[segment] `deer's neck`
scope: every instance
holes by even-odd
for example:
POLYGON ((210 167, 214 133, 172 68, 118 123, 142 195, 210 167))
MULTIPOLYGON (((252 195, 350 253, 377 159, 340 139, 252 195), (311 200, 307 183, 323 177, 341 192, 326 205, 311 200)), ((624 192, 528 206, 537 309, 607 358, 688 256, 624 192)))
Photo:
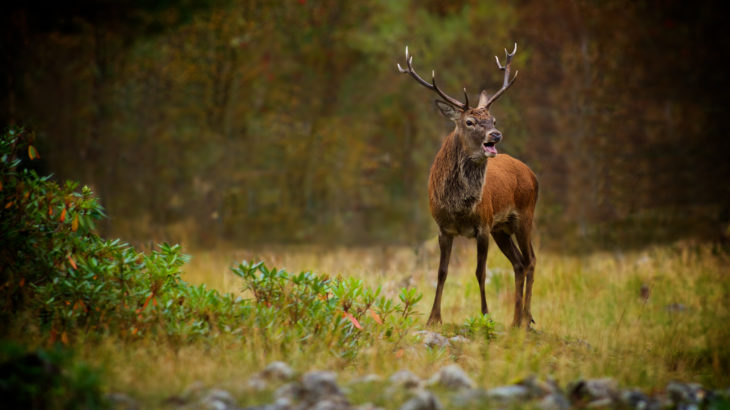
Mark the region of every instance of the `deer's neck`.
POLYGON ((474 213, 476 204, 481 202, 486 172, 487 161, 476 162, 467 155, 462 146, 457 135, 455 131, 446 138, 432 166, 429 185, 431 193, 432 210, 436 211, 445 212, 453 217, 466 216, 474 213))

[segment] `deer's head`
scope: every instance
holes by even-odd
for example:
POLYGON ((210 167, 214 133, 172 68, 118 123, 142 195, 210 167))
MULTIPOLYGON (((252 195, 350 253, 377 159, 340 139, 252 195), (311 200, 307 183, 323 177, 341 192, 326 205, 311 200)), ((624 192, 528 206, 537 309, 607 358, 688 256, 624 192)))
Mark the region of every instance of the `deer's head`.
POLYGON ((502 88, 490 97, 485 90, 481 91, 477 106, 473 108, 469 107, 469 101, 466 89, 464 89, 465 102, 463 103, 445 94, 436 84, 435 71, 432 71, 432 79, 430 83, 421 78, 412 67, 412 56, 408 53, 408 46, 405 51, 407 66, 405 70, 397 63, 399 71, 410 75, 422 85, 438 94, 444 100, 436 100, 435 103, 443 115, 455 123, 457 137, 471 159, 478 162, 482 162, 488 158, 496 156, 497 152, 495 145, 501 141, 503 135, 496 127, 496 120, 489 111, 490 107, 515 81, 517 74, 510 80, 511 61, 516 52, 517 48, 516 42, 513 50, 510 54, 505 48, 506 60, 504 67, 496 57, 498 68, 505 73, 502 88))

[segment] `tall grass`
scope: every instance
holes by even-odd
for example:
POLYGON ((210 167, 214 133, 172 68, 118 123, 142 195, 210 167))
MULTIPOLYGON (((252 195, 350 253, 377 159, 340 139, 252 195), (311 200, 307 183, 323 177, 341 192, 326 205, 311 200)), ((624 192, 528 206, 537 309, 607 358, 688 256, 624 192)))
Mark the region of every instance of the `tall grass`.
MULTIPOLYGON (((489 273, 487 295, 491 315, 497 324, 498 337, 489 341, 477 338, 465 344, 444 349, 423 347, 412 334, 405 336, 402 343, 377 342, 361 349, 355 359, 340 357, 323 343, 311 342, 304 347, 272 346, 254 336, 244 341, 223 337, 216 341, 174 348, 145 342, 126 344, 110 339, 105 343, 89 345, 82 353, 90 362, 102 365, 109 375, 107 389, 127 391, 153 402, 167 395, 179 393, 194 380, 227 388, 252 403, 266 398, 249 393, 244 380, 273 360, 284 360, 301 373, 313 369, 337 370, 343 380, 370 373, 386 376, 400 369, 409 369, 424 378, 448 363, 457 362, 483 387, 507 384, 532 374, 564 384, 579 378, 614 377, 621 385, 638 387, 650 391, 664 387, 671 380, 695 381, 710 387, 730 386, 730 350, 728 254, 715 251, 712 246, 686 243, 631 252, 600 253, 584 256, 569 256, 539 251, 532 310, 536 322, 534 333, 508 327, 512 317, 514 282, 510 264, 493 245, 488 262, 489 273)), ((192 252, 193 258, 182 277, 192 283, 205 283, 224 292, 241 292, 243 283, 230 272, 230 267, 242 259, 260 259, 293 272, 311 270, 332 276, 361 278, 367 285, 382 286, 384 294, 393 298, 403 285, 416 286, 425 296, 417 306, 424 327, 435 287, 437 248, 434 242, 418 247, 331 248, 287 247, 251 250, 231 249, 192 252)), ((444 294, 442 312, 445 324, 433 330, 452 336, 468 318, 477 316, 479 309, 473 243, 457 240, 444 294)))

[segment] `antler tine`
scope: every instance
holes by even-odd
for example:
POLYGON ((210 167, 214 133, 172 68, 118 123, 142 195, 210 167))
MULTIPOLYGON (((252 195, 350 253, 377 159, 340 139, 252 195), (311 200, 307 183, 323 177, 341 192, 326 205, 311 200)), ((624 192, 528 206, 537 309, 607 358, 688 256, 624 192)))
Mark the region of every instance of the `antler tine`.
POLYGON ((465 104, 447 95, 437 86, 435 78, 435 70, 432 71, 432 81, 429 83, 418 75, 413 68, 412 64, 413 56, 410 55, 408 51, 408 46, 406 46, 405 53, 407 69, 402 68, 398 62, 397 65, 399 72, 408 74, 423 86, 435 92, 448 103, 463 110, 468 109, 468 97, 467 99, 467 103, 465 104))
POLYGON ((468 109, 469 105, 469 100, 467 91, 465 87, 464 87, 463 91, 464 91, 465 102, 464 105, 464 109, 468 109))
POLYGON ((510 81, 510 73, 512 58, 516 53, 517 49, 517 43, 515 43, 513 51, 510 53, 505 49, 506 58, 505 59, 505 64, 503 67, 501 64, 498 57, 496 55, 495 57, 497 64, 499 70, 504 71, 504 76, 502 88, 498 91, 489 99, 485 105, 487 108, 495 101, 513 84, 517 77, 519 71, 516 71, 514 75, 510 81))
POLYGON ((468 100, 466 104, 462 103, 459 101, 447 95, 437 86, 435 78, 435 70, 432 70, 432 81, 431 83, 433 87, 429 87, 434 91, 447 102, 463 110, 468 109, 468 100))

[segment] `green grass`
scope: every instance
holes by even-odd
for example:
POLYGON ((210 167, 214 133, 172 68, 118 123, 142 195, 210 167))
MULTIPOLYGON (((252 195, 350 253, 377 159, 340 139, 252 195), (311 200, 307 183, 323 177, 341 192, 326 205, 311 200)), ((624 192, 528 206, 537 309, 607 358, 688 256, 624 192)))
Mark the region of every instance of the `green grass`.
MULTIPOLYGON (((508 261, 492 246, 488 264, 491 276, 486 290, 491 316, 496 323, 497 337, 489 341, 477 337, 462 346, 443 349, 426 349, 409 334, 399 343, 383 338, 360 348, 355 358, 338 356, 324 340, 289 346, 270 344, 254 335, 243 340, 227 336, 181 345, 160 344, 148 339, 133 342, 107 337, 101 342, 77 343, 83 359, 104 369, 106 390, 127 392, 153 406, 164 398, 182 392, 193 380, 228 389, 248 405, 269 399, 271 392, 251 394, 244 381, 271 361, 284 360, 300 373, 319 368, 337 371, 342 382, 373 372, 385 378, 397 370, 409 369, 425 379, 443 366, 455 362, 465 369, 478 385, 486 388, 511 383, 532 374, 542 378, 553 377, 563 385, 578 378, 613 377, 623 386, 636 386, 648 392, 662 388, 671 380, 695 381, 711 388, 730 386, 729 309, 728 254, 715 254, 709 245, 679 244, 629 253, 599 253, 581 257, 539 252, 532 311, 537 322, 534 333, 508 327, 512 317, 513 277, 508 261), (642 284, 650 288, 650 296, 645 300, 639 295, 642 284)), ((420 312, 413 330, 423 327, 433 298, 437 253, 434 242, 420 247, 335 248, 287 247, 253 250, 230 249, 211 251, 192 251, 193 261, 183 268, 183 279, 193 283, 205 283, 223 292, 242 293, 242 281, 229 271, 241 259, 260 259, 293 272, 309 270, 326 275, 359 278, 372 287, 382 286, 384 295, 396 299, 402 285, 409 283, 425 295, 415 308, 420 312)), ((479 315, 478 287, 474 276, 475 260, 473 243, 465 241, 456 243, 444 294, 442 314, 446 324, 433 329, 448 336, 462 330, 466 321, 479 315)), ((353 389, 353 400, 383 402, 381 385, 353 389)))

